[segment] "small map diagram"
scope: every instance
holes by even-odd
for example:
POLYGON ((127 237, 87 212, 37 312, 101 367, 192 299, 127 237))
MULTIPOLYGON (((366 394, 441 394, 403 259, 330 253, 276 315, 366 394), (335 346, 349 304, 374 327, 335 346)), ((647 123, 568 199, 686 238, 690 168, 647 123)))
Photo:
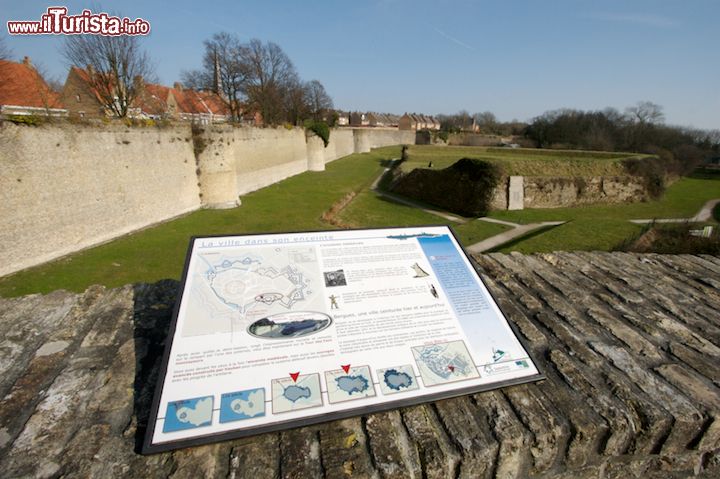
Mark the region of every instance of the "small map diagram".
POLYGON ((222 394, 220 403, 220 423, 224 423, 264 416, 265 414, 265 391, 263 387, 257 389, 253 389, 222 394))
POLYGON ((324 298, 313 291, 315 285, 322 287, 322 276, 311 252, 305 252, 303 257, 307 262, 293 263, 289 258, 297 258, 299 253, 277 251, 273 248, 258 248, 252 252, 241 248, 233 252, 199 254, 193 269, 182 332, 184 337, 221 333, 232 333, 245 330, 250 324, 264 317, 301 310, 323 310, 324 298))
POLYGON ((336 403, 369 397, 374 397, 376 394, 369 366, 349 367, 346 373, 345 369, 326 371, 325 375, 328 391, 329 403, 336 403))
POLYGON ((464 342, 459 340, 449 342, 413 347, 412 351, 419 369, 420 374, 426 386, 437 385, 480 377, 464 342))
POLYGON ((304 300, 307 293, 308 283, 301 271, 289 264, 279 269, 273 266, 264 266, 262 261, 251 256, 247 256, 235 261, 225 260, 209 269, 206 276, 211 288, 219 300, 242 313, 260 303, 267 305, 277 304, 286 309, 291 309, 296 302, 304 300))
POLYGON ((320 378, 319 374, 310 374, 308 375, 299 375, 295 381, 290 377, 275 379, 271 381, 272 403, 272 407, 273 413, 281 413, 314 407, 323 406, 320 383, 320 378))
POLYGON ((202 427, 211 425, 212 421, 213 400, 213 396, 207 396, 177 401, 169 402, 167 406, 163 428, 163 433, 173 432, 202 427))
POLYGON ((376 371, 380 381, 380 389, 384 395, 394 394, 418 389, 418 381, 416 380, 415 373, 411 365, 405 365, 382 369, 376 371))

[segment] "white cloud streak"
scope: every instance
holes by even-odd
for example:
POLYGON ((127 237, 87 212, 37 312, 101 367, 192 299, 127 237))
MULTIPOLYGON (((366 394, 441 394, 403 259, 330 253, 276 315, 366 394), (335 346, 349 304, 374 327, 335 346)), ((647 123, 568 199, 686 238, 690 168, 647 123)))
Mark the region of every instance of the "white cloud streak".
POLYGON ((449 35, 436 27, 433 27, 433 30, 440 35, 450 41, 454 43, 472 51, 475 51, 475 48, 449 35))

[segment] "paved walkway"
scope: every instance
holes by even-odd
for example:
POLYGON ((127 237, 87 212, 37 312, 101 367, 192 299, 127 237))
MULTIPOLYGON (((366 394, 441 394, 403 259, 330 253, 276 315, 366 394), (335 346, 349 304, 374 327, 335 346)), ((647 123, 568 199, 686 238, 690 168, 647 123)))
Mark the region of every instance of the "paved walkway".
POLYGON ((469 246, 465 249, 471 253, 481 253, 490 250, 519 237, 526 235, 535 230, 551 226, 558 226, 567 222, 565 221, 552 221, 528 224, 523 225, 499 221, 484 217, 477 220, 513 226, 512 229, 501 233, 469 246))
POLYGON ((720 203, 720 199, 714 199, 705 203, 696 215, 690 218, 650 219, 644 219, 630 220, 631 222, 636 224, 663 223, 674 223, 697 222, 704 222, 710 220, 712 217, 712 211, 717 204, 720 203))
MULTIPOLYGON (((568 221, 549 221, 527 224, 519 224, 487 217, 481 217, 476 220, 508 226, 512 229, 500 233, 465 248, 469 253, 480 253, 488 251, 539 229, 563 224, 568 221)), ((377 188, 381 178, 390 170, 390 166, 372 183, 371 190, 380 196, 401 204, 420 209, 425 212, 459 224, 465 224, 469 220, 454 215, 445 211, 429 208, 422 204, 398 195, 386 192, 377 188)), ((711 219, 713 207, 720 203, 720 199, 714 199, 705 203, 696 215, 691 218, 667 219, 646 219, 628 220, 635 224, 668 223, 703 222, 711 219)))

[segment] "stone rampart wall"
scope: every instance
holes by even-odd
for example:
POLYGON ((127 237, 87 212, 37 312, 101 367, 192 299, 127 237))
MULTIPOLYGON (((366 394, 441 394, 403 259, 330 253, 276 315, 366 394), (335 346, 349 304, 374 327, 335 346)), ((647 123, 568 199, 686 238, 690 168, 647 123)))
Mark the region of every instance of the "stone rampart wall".
POLYGON ((0 277, 115 238, 132 231, 205 207, 232 207, 238 205, 240 196, 305 171, 323 171, 326 163, 353 153, 366 152, 372 148, 414 142, 414 134, 394 129, 336 129, 331 132, 329 144, 326 148, 318 137, 299 128, 240 128, 229 125, 213 126, 193 132, 189 124, 161 128, 128 127, 118 124, 92 126, 67 124, 46 125, 39 127, 18 126, 6 121, 0 128, 0 277))

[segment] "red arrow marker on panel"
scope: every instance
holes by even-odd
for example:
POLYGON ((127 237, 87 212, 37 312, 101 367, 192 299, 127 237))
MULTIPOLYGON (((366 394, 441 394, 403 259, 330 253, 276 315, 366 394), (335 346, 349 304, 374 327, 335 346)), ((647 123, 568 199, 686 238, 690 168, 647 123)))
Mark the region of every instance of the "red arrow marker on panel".
POLYGON ((455 370, 455 366, 451 365, 448 365, 448 369, 452 372, 456 371, 455 370))
POLYGON ((296 373, 290 373, 290 377, 292 378, 293 382, 296 382, 298 378, 300 373, 298 372, 294 372, 296 373))
POLYGON ((346 374, 349 373, 350 368, 350 364, 346 365, 343 365, 341 366, 343 370, 344 370, 346 374))

